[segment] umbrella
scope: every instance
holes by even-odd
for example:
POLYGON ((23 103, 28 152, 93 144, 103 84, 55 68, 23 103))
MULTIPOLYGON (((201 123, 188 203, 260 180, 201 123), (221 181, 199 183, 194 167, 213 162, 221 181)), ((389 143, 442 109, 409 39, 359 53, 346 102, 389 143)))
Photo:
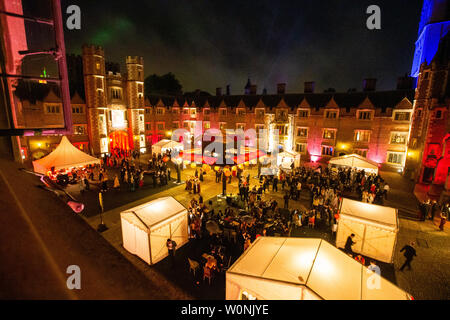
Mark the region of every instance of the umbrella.
POLYGON ((216 233, 220 233, 221 231, 218 225, 215 221, 209 220, 208 222, 207 220, 206 227, 207 231, 214 234, 216 233))
POLYGON ((247 223, 251 223, 249 222, 253 221, 253 217, 252 217, 248 215, 244 215, 246 216, 242 216, 241 219, 243 221, 247 223))

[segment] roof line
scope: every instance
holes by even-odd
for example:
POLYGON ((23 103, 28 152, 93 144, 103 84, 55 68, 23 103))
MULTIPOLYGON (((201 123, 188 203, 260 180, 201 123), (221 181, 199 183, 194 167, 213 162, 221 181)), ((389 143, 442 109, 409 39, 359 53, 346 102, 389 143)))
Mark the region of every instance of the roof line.
POLYGON ((309 270, 308 276, 305 282, 305 285, 306 287, 309 280, 311 274, 314 267, 315 262, 319 251, 323 241, 323 239, 321 239, 321 240, 318 247, 313 261, 311 265, 310 272, 309 270))
POLYGON ((265 273, 270 266, 273 262, 273 261, 281 249, 284 245, 287 240, 287 238, 285 238, 283 242, 280 246, 276 252, 273 256, 269 263, 267 265, 263 272, 262 271, 262 275, 263 277, 265 273))

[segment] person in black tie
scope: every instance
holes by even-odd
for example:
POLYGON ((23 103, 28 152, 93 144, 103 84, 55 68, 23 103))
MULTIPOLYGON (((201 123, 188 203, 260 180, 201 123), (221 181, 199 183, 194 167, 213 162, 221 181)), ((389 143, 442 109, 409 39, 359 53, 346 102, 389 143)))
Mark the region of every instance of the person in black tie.
POLYGON ((353 256, 354 254, 352 250, 352 246, 357 243, 353 241, 355 234, 352 234, 347 238, 346 243, 344 249, 347 254, 351 254, 353 256))
POLYGON ((408 266, 408 270, 411 270, 411 265, 410 265, 413 259, 416 255, 416 251, 413 246, 414 246, 414 242, 413 243, 412 241, 410 245, 406 245, 399 251, 402 252, 404 251, 404 255, 406 259, 405 263, 404 263, 400 269, 400 271, 404 271, 402 270, 407 266, 408 266))

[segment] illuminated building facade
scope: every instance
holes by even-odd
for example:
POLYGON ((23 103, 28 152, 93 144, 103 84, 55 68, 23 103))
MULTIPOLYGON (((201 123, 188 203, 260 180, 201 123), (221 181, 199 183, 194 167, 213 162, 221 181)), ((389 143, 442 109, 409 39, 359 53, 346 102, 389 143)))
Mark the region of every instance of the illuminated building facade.
POLYGON ((415 95, 414 112, 408 151, 407 171, 410 173, 410 177, 420 184, 430 184, 429 194, 433 196, 449 196, 450 184, 450 117, 449 113, 450 97, 450 83, 449 79, 450 63, 450 36, 448 32, 450 28, 450 5, 449 1, 438 0, 440 1, 424 1, 419 32, 419 38, 416 44, 416 52, 412 75, 417 77, 417 87, 415 95), (423 59, 416 59, 421 55, 423 59))
POLYGON ((126 57, 127 74, 123 75, 111 72, 106 73, 104 52, 101 47, 89 46, 83 46, 83 66, 85 85, 89 138, 93 154, 98 155, 106 153, 111 153, 115 150, 138 150, 145 152, 146 145, 144 131, 144 63, 142 57, 126 57))
POLYGON ((331 157, 346 154, 356 153, 375 161, 387 169, 403 170, 406 160, 407 144, 412 116, 414 94, 411 78, 400 78, 397 90, 389 91, 375 91, 376 79, 366 79, 362 92, 334 93, 314 93, 314 83, 305 83, 305 92, 301 94, 285 94, 286 84, 278 84, 276 94, 256 95, 256 86, 246 87, 244 95, 222 95, 219 87, 215 96, 167 97, 153 96, 146 100, 145 111, 145 134, 148 143, 153 143, 165 137, 169 137, 172 131, 179 128, 184 128, 193 132, 195 121, 201 121, 203 130, 212 128, 221 130, 224 136, 226 129, 256 129, 266 129, 269 133, 275 130, 279 131, 279 146, 270 145, 273 141, 269 139, 269 149, 276 148, 295 151, 301 154, 303 162, 316 161, 326 163, 331 157))

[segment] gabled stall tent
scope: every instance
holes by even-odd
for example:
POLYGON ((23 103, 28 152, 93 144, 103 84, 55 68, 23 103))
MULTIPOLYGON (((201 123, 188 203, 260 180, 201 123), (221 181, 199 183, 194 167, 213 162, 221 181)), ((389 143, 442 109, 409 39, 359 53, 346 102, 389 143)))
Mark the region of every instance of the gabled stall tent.
POLYGON ((300 166, 300 154, 294 151, 285 151, 280 153, 279 153, 277 157, 277 165, 287 169, 291 168, 292 163, 294 164, 294 168, 296 168, 300 166))
POLYGON ((351 234, 355 234, 355 240, 356 244, 352 246, 352 251, 387 263, 392 263, 397 240, 398 226, 398 210, 394 208, 370 204, 343 198, 340 207, 336 240, 336 246, 339 248, 344 248, 347 239, 351 234))
POLYGON ((157 144, 152 145, 152 152, 156 154, 163 154, 167 151, 170 151, 175 150, 179 151, 183 150, 183 144, 172 140, 163 139, 156 143, 157 144))
POLYGON ((349 154, 351 155, 346 155, 339 157, 337 157, 330 159, 329 164, 330 167, 336 166, 339 167, 349 167, 354 168, 358 170, 365 170, 366 173, 373 173, 378 174, 378 163, 374 162, 357 154, 349 154))
POLYGON ((233 300, 343 300, 408 300, 412 298, 409 294, 382 277, 374 273, 358 262, 322 239, 296 238, 259 237, 232 266, 226 273, 226 300, 233 300))
POLYGON ((177 248, 179 248, 188 242, 188 226, 187 211, 185 207, 172 197, 164 197, 121 212, 121 222, 123 242, 124 248, 131 253, 136 255, 149 264, 154 264, 165 258, 168 254, 166 243, 167 239, 171 239, 177 243, 177 248))
POLYGON ((57 171, 63 169, 67 169, 75 167, 79 167, 88 165, 93 164, 100 164, 100 160, 85 153, 80 150, 71 144, 67 137, 63 136, 62 140, 56 149, 44 158, 34 161, 33 162, 34 171, 43 174, 47 174, 53 168, 57 171))

